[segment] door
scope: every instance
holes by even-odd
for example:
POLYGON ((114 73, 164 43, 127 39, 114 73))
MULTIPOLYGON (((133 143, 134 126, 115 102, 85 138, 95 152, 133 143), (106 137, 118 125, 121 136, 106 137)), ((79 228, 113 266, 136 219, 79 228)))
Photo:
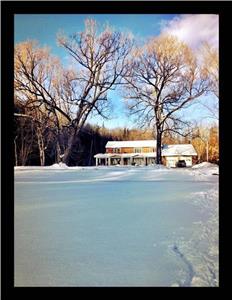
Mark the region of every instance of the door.
POLYGON ((168 167, 172 167, 170 168, 176 167, 176 165, 177 159, 172 157, 166 157, 166 166, 168 167))

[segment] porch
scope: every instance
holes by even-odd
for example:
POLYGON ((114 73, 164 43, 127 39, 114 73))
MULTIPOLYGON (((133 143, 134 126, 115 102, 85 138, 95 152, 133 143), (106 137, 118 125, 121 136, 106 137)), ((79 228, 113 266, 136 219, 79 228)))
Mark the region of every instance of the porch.
POLYGON ((139 165, 150 165, 155 163, 155 154, 153 153, 141 153, 121 154, 111 154, 108 153, 104 154, 97 154, 94 156, 96 160, 96 166, 101 165, 109 166, 112 165, 139 165))

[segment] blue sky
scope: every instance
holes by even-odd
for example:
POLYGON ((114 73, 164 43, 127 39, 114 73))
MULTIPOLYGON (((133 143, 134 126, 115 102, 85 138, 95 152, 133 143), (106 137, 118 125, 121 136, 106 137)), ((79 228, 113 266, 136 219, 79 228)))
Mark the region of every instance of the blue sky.
MULTIPOLYGON (((53 54, 59 56, 64 65, 68 63, 68 55, 65 50, 57 46, 56 39, 56 34, 61 30, 68 34, 72 34, 77 31, 83 30, 84 26, 84 20, 89 17, 93 18, 102 25, 107 22, 117 30, 128 31, 132 32, 136 39, 142 41, 147 38, 158 35, 160 34, 164 27, 170 28, 181 32, 182 28, 177 27, 182 26, 186 32, 187 27, 192 27, 192 22, 193 21, 178 15, 150 14, 145 15, 123 14, 90 14, 86 15, 82 14, 77 15, 53 14, 29 14, 27 15, 22 14, 18 15, 15 15, 15 34, 14 39, 16 43, 31 39, 39 41, 41 46, 49 46, 53 54)), ((110 128, 115 127, 133 127, 134 125, 133 121, 129 119, 125 111, 123 101, 117 91, 110 94, 114 108, 111 120, 105 122, 102 118, 93 118, 88 122, 93 123, 98 123, 100 126, 104 122, 105 126, 110 128)), ((204 121, 209 121, 211 120, 204 117, 208 114, 203 107, 196 108, 194 109, 190 109, 190 115, 194 118, 200 119, 204 118, 204 121)), ((205 22, 211 26, 216 26, 209 19, 203 18, 205 22)), ((200 21, 196 19, 194 21, 198 24, 203 21, 201 17, 200 21)), ((206 35, 209 35, 209 29, 205 28, 206 35)), ((212 32, 210 38, 214 37, 214 32, 212 32)), ((195 36, 199 36, 199 30, 197 34, 197 31, 195 36)), ((203 28, 207 27, 202 23, 203 28)), ((190 33, 194 36, 194 32, 190 33)))
POLYGON ((101 24, 103 24, 107 22, 118 30, 130 30, 136 37, 143 38, 160 34, 160 27, 163 22, 173 19, 176 15, 144 15, 114 14, 108 15, 98 14, 66 15, 47 15, 43 14, 33 15, 35 14, 27 15, 22 14, 20 15, 15 15, 15 43, 17 43, 29 39, 35 39, 39 41, 41 45, 45 45, 49 46, 54 54, 60 56, 61 60, 67 53, 65 50, 57 46, 56 41, 56 35, 59 30, 63 31, 67 34, 73 34, 73 33, 84 29, 84 20, 89 17, 93 18, 101 24))

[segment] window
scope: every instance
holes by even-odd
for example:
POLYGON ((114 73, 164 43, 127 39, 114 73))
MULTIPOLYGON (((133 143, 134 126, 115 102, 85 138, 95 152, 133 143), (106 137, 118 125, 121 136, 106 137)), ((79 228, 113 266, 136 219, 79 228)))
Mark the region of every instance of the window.
POLYGON ((134 152, 137 153, 141 153, 142 152, 142 148, 134 148, 134 152))
POLYGON ((120 148, 114 148, 113 151, 113 153, 120 153, 120 148))

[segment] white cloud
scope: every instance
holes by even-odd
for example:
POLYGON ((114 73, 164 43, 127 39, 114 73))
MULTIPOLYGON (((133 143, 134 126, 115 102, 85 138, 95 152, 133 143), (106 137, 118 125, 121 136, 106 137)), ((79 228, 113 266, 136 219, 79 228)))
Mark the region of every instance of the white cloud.
POLYGON ((170 34, 175 35, 185 42, 190 46, 195 49, 199 47, 202 41, 207 41, 211 45, 218 48, 219 44, 219 19, 218 15, 208 14, 198 14, 194 15, 182 15, 173 19, 168 22, 161 23, 161 33, 166 33, 170 34))

